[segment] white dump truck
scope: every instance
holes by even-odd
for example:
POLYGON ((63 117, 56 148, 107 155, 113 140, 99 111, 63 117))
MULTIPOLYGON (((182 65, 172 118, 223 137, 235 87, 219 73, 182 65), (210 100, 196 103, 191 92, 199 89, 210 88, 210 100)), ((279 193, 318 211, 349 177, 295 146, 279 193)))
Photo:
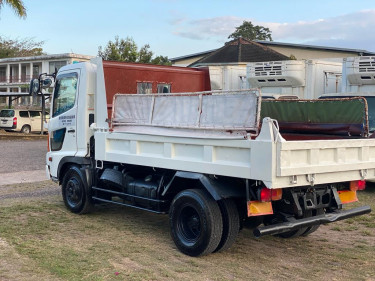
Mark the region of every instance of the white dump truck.
MULTIPOLYGON (((357 200, 356 191, 364 188, 366 179, 375 175, 375 139, 346 139, 285 140, 279 131, 277 121, 266 117, 260 121, 261 95, 257 90, 218 92, 210 91, 187 93, 129 94, 120 90, 132 76, 122 74, 124 64, 104 61, 96 58, 88 62, 75 64, 62 67, 57 74, 51 103, 50 120, 48 124, 49 150, 46 156, 46 168, 47 176, 61 185, 63 199, 67 208, 77 214, 88 212, 94 204, 112 203, 163 214, 169 214, 171 235, 178 249, 187 255, 198 256, 227 249, 233 244, 241 228, 250 225, 254 228, 254 235, 258 237, 269 234, 287 238, 310 234, 323 223, 328 223, 371 212, 368 206, 346 209, 343 205, 357 200), (108 93, 119 90, 112 98, 108 93)), ((31 82, 32 92, 37 92, 50 85, 54 77, 45 77, 31 82)), ((152 76, 146 76, 144 81, 152 81, 152 76)))

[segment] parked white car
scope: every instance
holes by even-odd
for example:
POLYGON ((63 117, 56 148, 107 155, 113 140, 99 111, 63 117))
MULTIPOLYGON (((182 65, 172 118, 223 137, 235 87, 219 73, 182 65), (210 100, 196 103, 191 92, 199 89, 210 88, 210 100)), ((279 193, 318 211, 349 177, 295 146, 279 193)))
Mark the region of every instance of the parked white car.
MULTIPOLYGON (((42 111, 40 110, 11 109, 4 109, 0 111, 0 129, 4 129, 7 131, 15 131, 24 133, 37 132, 41 131, 41 121, 42 111)), ((47 111, 45 117, 46 122, 49 120, 49 115, 47 111)))

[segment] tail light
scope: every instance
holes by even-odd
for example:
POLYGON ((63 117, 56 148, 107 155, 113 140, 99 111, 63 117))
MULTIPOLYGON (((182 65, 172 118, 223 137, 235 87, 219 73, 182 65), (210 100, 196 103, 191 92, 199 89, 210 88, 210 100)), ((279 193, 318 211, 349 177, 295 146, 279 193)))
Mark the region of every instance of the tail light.
POLYGON ((364 190, 366 187, 366 182, 364 180, 360 180, 358 181, 351 181, 350 184, 350 189, 351 191, 364 190))
POLYGON ((266 187, 262 187, 264 188, 260 189, 259 196, 259 201, 264 202, 274 201, 281 200, 282 198, 282 189, 269 189, 266 187))
POLYGON ((14 117, 13 120, 13 126, 17 126, 17 117, 14 117))

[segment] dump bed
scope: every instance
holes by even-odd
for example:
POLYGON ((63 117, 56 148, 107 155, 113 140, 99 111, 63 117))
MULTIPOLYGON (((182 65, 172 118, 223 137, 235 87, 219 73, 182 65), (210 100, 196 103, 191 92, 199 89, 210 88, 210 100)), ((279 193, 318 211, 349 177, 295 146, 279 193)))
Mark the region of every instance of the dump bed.
POLYGON ((275 121, 267 117, 263 119, 260 133, 258 133, 260 114, 260 95, 254 90, 242 92, 229 92, 219 93, 211 92, 170 95, 116 95, 113 104, 112 127, 109 131, 97 129, 95 133, 96 160, 127 163, 137 165, 258 180, 262 181, 270 188, 281 188, 293 186, 301 186, 375 178, 375 139, 349 139, 298 141, 287 141, 281 136, 275 121))
POLYGON ((307 100, 262 100, 261 118, 268 117, 278 120, 279 130, 283 137, 289 140, 298 139, 330 139, 337 138, 361 138, 369 136, 369 129, 368 106, 366 99, 362 97, 356 97, 352 98, 307 100))

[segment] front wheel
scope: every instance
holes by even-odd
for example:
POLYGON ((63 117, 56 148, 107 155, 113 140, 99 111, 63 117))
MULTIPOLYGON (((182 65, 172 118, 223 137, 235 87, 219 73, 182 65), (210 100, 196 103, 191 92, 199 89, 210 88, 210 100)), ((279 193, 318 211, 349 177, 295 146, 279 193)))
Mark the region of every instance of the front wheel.
POLYGON ((92 206, 90 198, 88 196, 87 191, 84 184, 82 180, 83 176, 79 168, 75 166, 71 166, 67 171, 63 179, 62 186, 62 194, 65 205, 68 209, 74 213, 81 214, 89 212, 92 206))
POLYGON ((178 249, 185 254, 191 256, 200 256, 211 253, 218 247, 222 236, 223 226, 221 211, 216 201, 205 191, 197 189, 188 189, 190 190, 185 190, 176 195, 173 201, 169 212, 171 232, 171 235, 178 249))

